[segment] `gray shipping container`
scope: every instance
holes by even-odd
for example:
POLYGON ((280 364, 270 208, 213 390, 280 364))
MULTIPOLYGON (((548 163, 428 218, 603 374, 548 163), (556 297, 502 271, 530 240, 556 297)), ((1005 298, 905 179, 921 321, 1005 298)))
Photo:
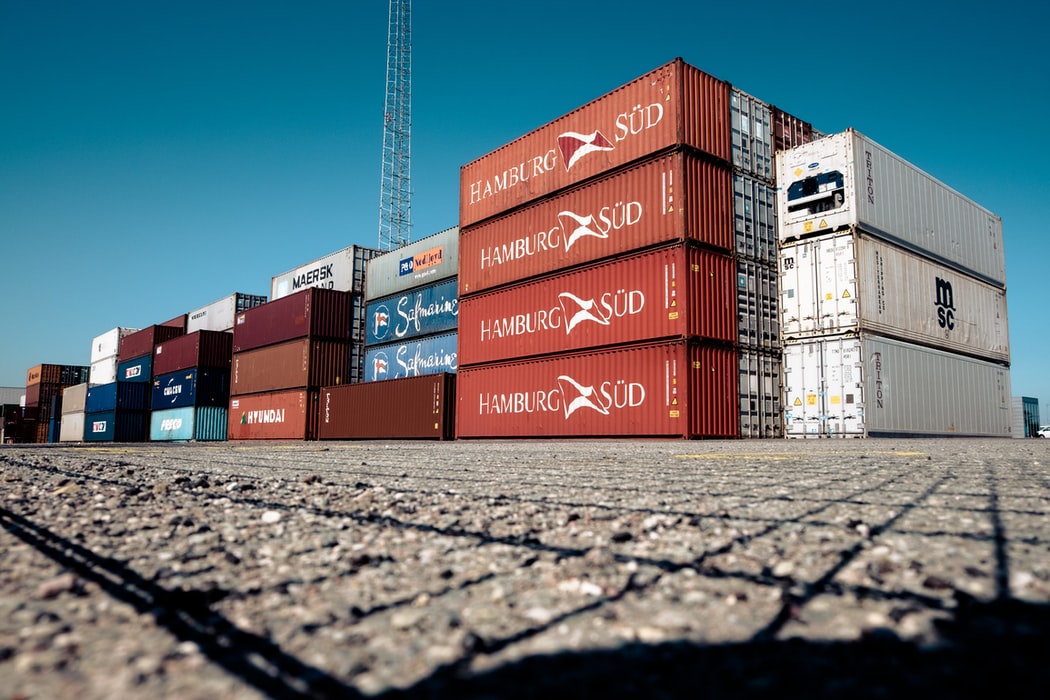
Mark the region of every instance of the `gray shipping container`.
POLYGON ((354 245, 328 255, 271 278, 271 287, 270 300, 273 301, 311 287, 363 294, 364 290, 365 267, 368 260, 379 254, 378 250, 354 245))
POLYGON ((62 415, 64 416, 69 413, 85 412, 86 400, 89 385, 87 382, 75 385, 65 387, 62 392, 62 415))
POLYGON ((781 249, 781 292, 782 326, 784 338, 799 338, 847 332, 866 331, 1008 364, 1010 360, 1006 295, 1004 290, 882 240, 852 230, 786 244, 781 249))
POLYGON ((365 286, 365 297, 367 301, 375 300, 457 275, 459 266, 459 227, 455 226, 397 249, 373 257, 367 264, 365 286))
POLYGON ((730 89, 731 141, 733 166, 740 171, 769 183, 773 182, 774 153, 770 106, 735 88, 730 89))
POLYGON ((235 316, 243 311, 268 302, 266 295, 256 295, 240 293, 235 293, 187 313, 186 334, 201 330, 224 332, 233 330, 235 316))
POLYGON ((737 306, 738 318, 737 322, 738 342, 740 348, 770 350, 779 349, 781 345, 778 276, 774 268, 765 264, 738 258, 736 263, 737 281, 737 306))
POLYGON ((770 185, 752 177, 735 173, 733 177, 734 199, 734 249, 737 256, 757 260, 776 267, 778 244, 776 217, 776 189, 770 185))
POLYGON ((784 344, 784 392, 785 436, 791 438, 872 437, 880 436, 958 436, 1011 437, 1012 414, 1009 369, 1002 365, 874 335, 840 335, 784 344))
POLYGON ((1001 218, 850 128, 846 131, 777 154, 778 227, 780 241, 787 241, 828 233, 854 226, 926 255, 999 286, 1005 286, 1006 275, 1001 218))
POLYGON ((81 442, 84 440, 85 422, 85 412, 82 410, 68 413, 63 412, 59 429, 59 442, 81 442))
POLYGON ((740 438, 783 438, 783 413, 781 401, 782 360, 779 352, 773 353, 741 348, 739 355, 740 438))

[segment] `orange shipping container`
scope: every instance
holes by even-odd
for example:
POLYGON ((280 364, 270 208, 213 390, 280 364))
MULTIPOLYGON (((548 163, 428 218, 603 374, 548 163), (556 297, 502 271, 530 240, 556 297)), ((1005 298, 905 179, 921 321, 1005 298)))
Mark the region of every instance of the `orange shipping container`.
POLYGON ((467 226, 646 156, 682 145, 692 147, 722 162, 730 163, 729 84, 706 74, 678 58, 462 167, 460 177, 460 227, 467 226))
POLYGON ((308 440, 316 438, 318 394, 316 390, 297 389, 288 391, 236 396, 231 397, 228 417, 227 440, 308 440))

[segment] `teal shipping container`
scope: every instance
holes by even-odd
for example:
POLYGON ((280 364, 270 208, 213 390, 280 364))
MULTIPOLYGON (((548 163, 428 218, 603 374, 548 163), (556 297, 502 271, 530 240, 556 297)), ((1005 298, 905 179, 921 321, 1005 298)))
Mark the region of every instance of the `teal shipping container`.
POLYGON ((225 441, 227 433, 228 409, 224 407, 204 406, 196 407, 189 406, 152 412, 150 427, 150 441, 225 441))

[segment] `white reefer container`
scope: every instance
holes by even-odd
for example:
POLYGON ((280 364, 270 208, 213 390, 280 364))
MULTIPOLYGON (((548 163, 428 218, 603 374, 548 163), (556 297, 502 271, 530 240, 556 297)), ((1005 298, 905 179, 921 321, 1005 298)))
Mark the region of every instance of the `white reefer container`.
POLYGON ((788 241, 854 226, 920 252, 999 286, 1005 286, 1005 262, 1001 218, 854 130, 850 129, 777 154, 778 233, 780 241, 788 241))
POLYGON ((1010 363, 1006 294, 1004 290, 887 242, 852 229, 844 233, 832 234, 784 244, 780 253, 781 328, 785 339, 851 332, 867 331, 1003 363, 1010 363))
MULTIPOLYGON (((121 339, 139 330, 136 328, 128 328, 118 327, 110 330, 93 338, 92 343, 90 361, 92 365, 101 360, 112 357, 116 357, 121 339)), ((91 383, 96 384, 105 382, 96 381, 94 376, 90 376, 91 383)))
POLYGON ((784 344, 784 400, 785 436, 791 438, 906 436, 976 436, 1009 437, 1011 433, 1011 399, 1009 369, 999 364, 874 335, 839 335, 784 344))
POLYGON ((364 290, 365 264, 380 251, 374 249, 353 245, 275 276, 271 278, 271 286, 270 301, 276 300, 307 288, 315 287, 362 294, 364 290))
POLYGON ((458 275, 459 263, 459 227, 456 226, 388 252, 379 254, 366 263, 365 299, 371 301, 458 275))
POLYGON ((232 331, 234 327, 234 319, 237 314, 259 305, 266 303, 268 299, 265 295, 256 295, 240 293, 235 293, 187 313, 186 334, 202 330, 222 332, 232 331))

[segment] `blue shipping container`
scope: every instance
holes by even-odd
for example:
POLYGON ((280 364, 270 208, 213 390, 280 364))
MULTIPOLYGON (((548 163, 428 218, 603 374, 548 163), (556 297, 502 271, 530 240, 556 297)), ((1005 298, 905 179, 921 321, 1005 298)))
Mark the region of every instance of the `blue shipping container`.
POLYGON ((189 406, 227 406, 230 393, 230 371, 193 368, 157 376, 152 383, 151 405, 154 411, 189 406))
POLYGON ((207 406, 196 407, 187 405, 187 407, 167 409, 151 413, 150 441, 226 441, 228 414, 227 407, 207 406))
POLYGON ((84 441, 91 441, 141 442, 146 439, 148 427, 147 422, 149 413, 145 411, 105 411, 85 414, 84 441))
POLYGON ((152 354, 139 357, 120 362, 117 366, 117 374, 116 378, 118 382, 149 382, 152 378, 152 354))
POLYGON ((118 381, 89 387, 85 401, 85 413, 92 413, 117 410, 125 410, 136 411, 149 409, 150 384, 141 382, 126 382, 118 381))
POLYGON ((402 341, 433 334, 454 331, 458 328, 458 278, 454 277, 448 280, 406 291, 402 293, 371 302, 366 306, 366 346, 402 341))
POLYGON ((366 349, 365 358, 365 381, 372 381, 419 376, 444 372, 455 373, 457 369, 458 333, 443 334, 402 343, 395 343, 366 349))

